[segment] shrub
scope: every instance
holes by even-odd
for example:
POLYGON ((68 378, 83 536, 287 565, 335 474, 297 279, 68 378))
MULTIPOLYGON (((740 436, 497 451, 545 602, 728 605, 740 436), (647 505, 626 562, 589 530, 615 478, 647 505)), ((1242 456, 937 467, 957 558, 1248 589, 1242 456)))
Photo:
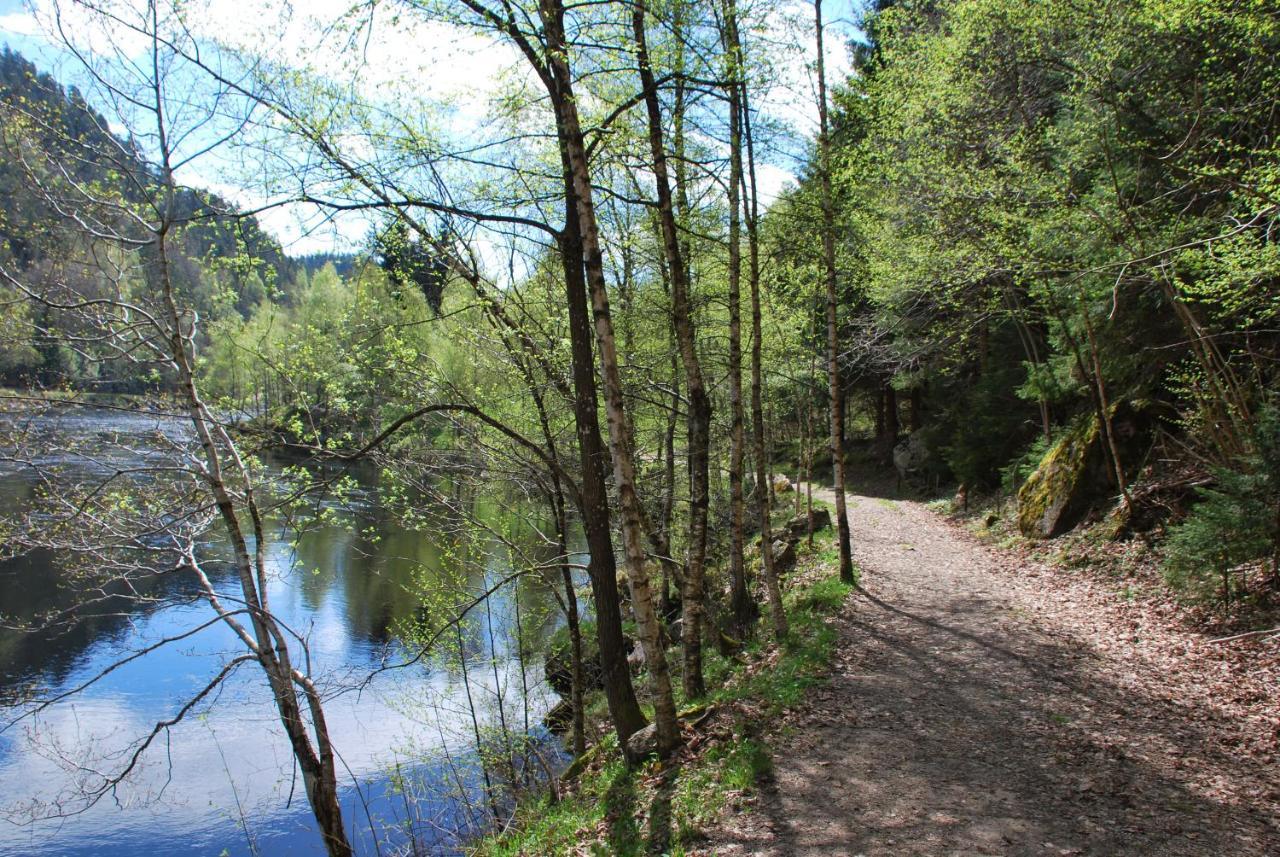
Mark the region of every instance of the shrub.
POLYGON ((1253 562, 1270 562, 1272 586, 1280 582, 1280 410, 1273 401, 1259 410, 1252 451, 1232 468, 1219 468, 1214 471, 1216 485, 1199 491, 1200 500, 1181 523, 1172 528, 1166 545, 1165 578, 1171 586, 1193 600, 1206 601, 1219 597, 1226 602, 1245 588, 1244 574, 1253 562), (1233 585, 1232 575, 1239 570, 1240 574, 1233 585))

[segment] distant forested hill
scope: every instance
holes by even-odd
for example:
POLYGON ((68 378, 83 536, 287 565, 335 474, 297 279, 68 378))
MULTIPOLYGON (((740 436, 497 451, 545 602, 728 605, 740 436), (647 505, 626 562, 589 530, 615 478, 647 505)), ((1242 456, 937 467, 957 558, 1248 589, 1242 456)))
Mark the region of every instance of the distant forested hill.
MULTIPOLYGON (((147 276, 146 252, 117 267, 118 260, 102 258, 98 270, 85 270, 85 233, 60 213, 57 198, 39 179, 55 160, 62 175, 55 178, 136 202, 157 179, 132 141, 114 136, 105 118, 73 87, 66 88, 21 55, 5 47, 0 56, 0 266, 9 273, 56 291, 67 277, 96 277, 104 290, 125 288, 127 277, 147 276), (76 267, 67 263, 72 257, 82 260, 76 267)), ((183 228, 175 235, 168 254, 185 297, 207 323, 236 314, 247 319, 260 303, 280 301, 307 267, 290 259, 254 217, 240 214, 233 204, 201 188, 182 188, 173 203, 183 228)), ((117 391, 164 385, 165 370, 142 360, 59 344, 57 312, 18 300, 8 278, 0 277, 0 384, 66 386, 117 391)))
POLYGON ((302 255, 292 257, 294 261, 308 277, 312 277, 327 265, 332 264, 336 273, 343 278, 350 277, 361 264, 365 263, 367 259, 364 255, 347 253, 326 253, 322 252, 302 255))

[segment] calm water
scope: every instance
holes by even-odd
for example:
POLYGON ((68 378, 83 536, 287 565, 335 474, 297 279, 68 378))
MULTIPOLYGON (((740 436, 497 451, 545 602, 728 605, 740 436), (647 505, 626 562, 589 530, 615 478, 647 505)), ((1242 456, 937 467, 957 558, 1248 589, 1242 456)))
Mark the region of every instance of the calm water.
MULTIPOLYGON (((318 503, 332 518, 299 531, 278 518, 271 522, 269 598, 278 617, 310 641, 313 668, 331 695, 325 708, 340 762, 347 826, 364 854, 391 854, 406 844, 409 827, 426 853, 454 854, 457 833, 483 817, 480 771, 474 760, 471 719, 459 670, 434 660, 383 673, 356 692, 352 686, 381 663, 402 661, 406 650, 396 632, 423 607, 419 594, 445 578, 478 591, 511 572, 510 552, 495 537, 474 537, 461 545, 438 536, 443 527, 407 527, 381 503, 376 476, 364 475, 351 495, 318 503)), ((144 764, 117 793, 82 812, 30 824, 26 819, 61 805, 72 810, 78 764, 109 768, 159 720, 167 719, 239 650, 231 632, 218 624, 128 664, 60 704, 0 732, 0 855, 320 854, 321 846, 264 682, 252 664, 243 665, 212 702, 199 708, 147 752, 144 764)), ((78 687, 124 654, 208 620, 210 609, 197 603, 152 611, 133 610, 86 620, 57 637, 0 631, 0 700, 32 686, 45 696, 78 687)), ((556 622, 549 593, 529 584, 504 588, 465 630, 470 688, 486 722, 497 721, 498 702, 511 729, 534 728, 555 696, 541 681, 541 658, 533 657, 522 675, 515 657, 514 616, 527 642, 543 639, 556 622)), ((38 418, 26 452, 77 476, 147 461, 152 444, 187 439, 183 423, 138 415, 84 409, 38 418), (42 443, 70 437, 83 444, 84 454, 49 453, 42 443)), ((66 603, 70 598, 58 558, 46 551, 0 565, 0 613, 26 618, 66 603)), ((0 463, 0 504, 10 511, 29 505, 35 476, 22 466, 0 463)), ((509 499, 469 498, 478 518, 498 523, 519 519, 520 506, 509 499)), ((508 525, 507 530, 544 556, 527 527, 508 525)), ((162 595, 179 596, 190 581, 172 580, 162 595)), ((425 519, 446 523, 450 512, 430 507, 425 519)), ((10 722, 16 709, 0 706, 0 723, 10 722)), ((216 529, 205 551, 217 556, 216 529)))

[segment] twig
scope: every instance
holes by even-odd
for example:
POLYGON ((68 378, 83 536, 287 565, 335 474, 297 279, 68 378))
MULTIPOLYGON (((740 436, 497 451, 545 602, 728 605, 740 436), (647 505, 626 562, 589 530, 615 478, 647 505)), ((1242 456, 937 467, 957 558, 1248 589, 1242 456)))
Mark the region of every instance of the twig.
POLYGON ((1215 639, 1207 641, 1210 644, 1215 644, 1233 641, 1242 639, 1276 634, 1280 634, 1280 626, 1272 629, 1249 632, 1215 639))

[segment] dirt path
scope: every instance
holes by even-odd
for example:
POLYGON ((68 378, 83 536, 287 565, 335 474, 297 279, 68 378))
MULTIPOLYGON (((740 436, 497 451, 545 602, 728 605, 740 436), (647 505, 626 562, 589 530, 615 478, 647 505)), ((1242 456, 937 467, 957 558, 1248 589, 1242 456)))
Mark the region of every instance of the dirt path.
MULTIPOLYGON (((1113 627, 1126 619, 1089 591, 1055 579, 1050 593, 1049 571, 1020 567, 914 502, 850 495, 850 513, 857 561, 864 570, 865 597, 855 597, 838 618, 843 645, 831 679, 783 728, 770 727, 776 769, 747 812, 729 813, 704 851, 723 855, 1280 855, 1280 779, 1253 732, 1278 728, 1275 688, 1242 723, 1210 698, 1232 685, 1229 676, 1206 690, 1202 668, 1179 673, 1138 643, 1147 631, 1113 627), (1134 647, 1107 645, 1118 634, 1133 635, 1134 647)), ((1196 644, 1174 638, 1153 644, 1158 651, 1196 644)))

